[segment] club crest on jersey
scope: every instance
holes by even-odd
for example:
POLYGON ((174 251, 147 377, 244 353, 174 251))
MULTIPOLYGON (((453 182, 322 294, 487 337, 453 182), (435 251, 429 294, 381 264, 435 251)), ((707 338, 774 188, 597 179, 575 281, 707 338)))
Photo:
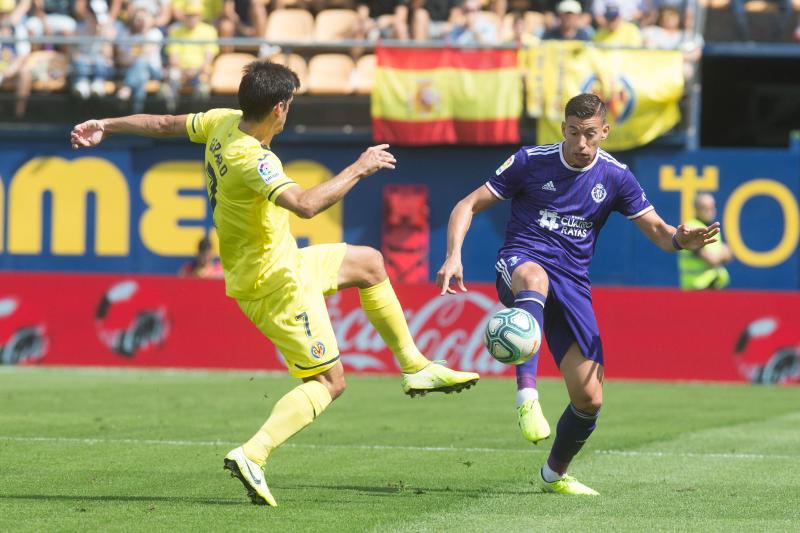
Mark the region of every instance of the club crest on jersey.
POLYGON ((269 184, 282 174, 279 169, 274 166, 266 157, 258 162, 257 170, 265 184, 269 184))
POLYGON ((496 175, 499 175, 512 165, 515 159, 515 155, 511 155, 496 171, 496 175))
POLYGON ((597 183, 594 187, 591 192, 592 199, 599 204, 607 197, 607 193, 604 187, 601 183, 597 183))
POLYGON ((322 342, 318 341, 311 345, 310 352, 314 358, 319 359, 326 353, 326 347, 322 342))

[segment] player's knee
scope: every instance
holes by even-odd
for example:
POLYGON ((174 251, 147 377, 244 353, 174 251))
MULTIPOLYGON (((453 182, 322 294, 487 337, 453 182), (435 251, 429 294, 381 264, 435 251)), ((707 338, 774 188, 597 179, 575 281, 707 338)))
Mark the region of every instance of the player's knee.
POLYGON ((512 278, 512 288, 517 292, 521 290, 535 290, 541 293, 546 294, 548 290, 549 279, 545 270, 539 264, 528 262, 518 267, 514 272, 512 278))
POLYGON ((383 256, 379 250, 369 247, 363 247, 363 255, 362 264, 364 281, 366 282, 367 286, 371 286, 381 282, 387 277, 383 256))
POLYGON ((343 394, 346 388, 346 381, 343 375, 327 382, 325 384, 331 396, 332 401, 336 399, 343 394))
POLYGON ((595 414, 599 412, 602 406, 603 401, 601 392, 598 394, 586 394, 572 401, 574 406, 581 411, 591 414, 595 414))

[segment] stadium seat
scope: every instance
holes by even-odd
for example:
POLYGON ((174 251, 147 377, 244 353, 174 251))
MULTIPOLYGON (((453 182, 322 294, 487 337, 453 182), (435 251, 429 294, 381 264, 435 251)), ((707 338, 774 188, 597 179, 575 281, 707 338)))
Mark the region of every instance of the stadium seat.
POLYGON ((27 66, 30 70, 32 75, 32 90, 39 92, 57 92, 65 90, 67 85, 67 78, 70 68, 69 58, 64 54, 56 51, 40 50, 31 53, 28 59, 27 66))
POLYGON ((317 15, 315 23, 314 37, 316 42, 333 42, 353 38, 354 34, 354 30, 358 20, 358 16, 355 11, 347 9, 325 9, 317 15))
POLYGON ((210 80, 210 87, 213 94, 237 94, 239 85, 245 65, 255 60, 255 56, 245 53, 222 53, 215 59, 210 80))
POLYGON ((265 36, 266 40, 276 42, 307 42, 312 40, 314 32, 314 20, 312 15, 308 11, 301 9, 279 9, 272 12, 268 18, 267 27, 265 36))
POLYGON ((744 3, 745 11, 752 13, 778 13, 778 7, 779 7, 776 3, 763 0, 750 0, 744 3))
POLYGON ((309 62, 308 75, 308 92, 314 94, 351 94, 353 89, 351 79, 355 68, 353 60, 349 55, 331 53, 315 55, 309 62))
POLYGON ((304 58, 298 54, 288 53, 278 53, 269 57, 270 61, 286 66, 296 73, 300 81, 301 86, 297 93, 300 94, 307 92, 308 88, 308 67, 304 58))
POLYGON ((147 82, 146 86, 146 90, 148 94, 153 94, 158 93, 161 87, 161 81, 152 79, 147 82))
POLYGON ((354 84, 354 91, 358 94, 371 94, 374 83, 376 64, 376 57, 373 53, 360 57, 356 63, 356 68, 354 84))

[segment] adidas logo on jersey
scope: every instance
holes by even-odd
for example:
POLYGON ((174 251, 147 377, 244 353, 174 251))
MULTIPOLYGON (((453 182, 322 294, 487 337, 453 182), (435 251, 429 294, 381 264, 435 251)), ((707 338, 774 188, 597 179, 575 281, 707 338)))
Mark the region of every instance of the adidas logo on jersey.
POLYGON ((544 190, 554 192, 556 191, 553 181, 548 181, 547 183, 542 186, 542 190, 544 190))

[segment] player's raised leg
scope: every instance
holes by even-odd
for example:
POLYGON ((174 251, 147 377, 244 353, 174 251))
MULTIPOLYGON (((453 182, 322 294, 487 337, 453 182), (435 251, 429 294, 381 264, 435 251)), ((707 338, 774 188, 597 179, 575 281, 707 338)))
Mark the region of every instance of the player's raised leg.
MULTIPOLYGON (((516 401, 519 427, 524 438, 532 442, 536 443, 549 437, 551 432, 550 427, 542 412, 537 387, 537 378, 539 351, 537 351, 530 360, 516 367, 517 396, 516 401)), ((532 315, 543 332, 544 322, 544 308, 548 291, 548 275, 541 266, 533 262, 528 261, 514 268, 511 278, 511 286, 514 297, 513 307, 524 309, 532 315)), ((505 259, 498 263, 500 269, 507 268, 505 259)))
POLYGON ((573 343, 567 351, 560 363, 560 370, 567 386, 570 402, 559 420, 556 430, 556 436, 549 457, 541 470, 542 486, 545 491, 563 494, 584 495, 599 495, 598 493, 567 474, 570 463, 580 450, 595 428, 602 404, 603 366, 597 362, 584 357, 577 343, 573 343))
POLYGON ((228 453, 225 458, 224 464, 231 474, 242 482, 253 503, 273 506, 277 504, 266 483, 262 469, 270 453, 292 436, 307 426, 327 408, 330 403, 343 393, 346 387, 343 366, 337 361, 332 368, 324 372, 304 379, 304 383, 291 390, 276 403, 267 421, 249 441, 228 453))
POLYGON ((411 396, 435 391, 446 392, 456 392, 474 385, 480 377, 477 373, 456 371, 430 361, 418 349, 411 335, 401 306, 392 287, 385 269, 382 256, 379 251, 369 247, 348 245, 346 253, 338 274, 338 288, 358 287, 361 305, 368 318, 397 360, 403 373, 402 386, 405 393, 411 396))

